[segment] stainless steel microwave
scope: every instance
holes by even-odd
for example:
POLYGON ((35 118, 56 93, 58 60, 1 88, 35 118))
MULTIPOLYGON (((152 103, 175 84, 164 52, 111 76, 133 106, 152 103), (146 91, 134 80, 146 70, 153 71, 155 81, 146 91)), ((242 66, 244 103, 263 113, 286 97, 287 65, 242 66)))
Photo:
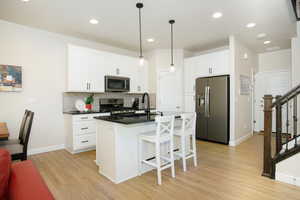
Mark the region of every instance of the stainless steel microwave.
POLYGON ((130 78, 126 77, 112 76, 105 76, 105 92, 129 92, 130 90, 130 78))

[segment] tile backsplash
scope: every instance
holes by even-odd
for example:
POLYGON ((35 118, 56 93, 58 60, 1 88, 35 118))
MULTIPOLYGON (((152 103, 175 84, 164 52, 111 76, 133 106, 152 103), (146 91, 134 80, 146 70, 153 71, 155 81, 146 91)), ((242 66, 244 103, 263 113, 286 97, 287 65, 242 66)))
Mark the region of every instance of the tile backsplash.
MULTIPOLYGON (((127 107, 131 107, 134 99, 139 97, 140 101, 140 108, 144 108, 142 102, 141 104, 142 94, 138 94, 118 93, 96 93, 98 94, 94 94, 94 98, 93 109, 91 110, 98 111, 99 111, 99 99, 106 98, 120 98, 124 99, 124 106, 127 107)), ((76 100, 81 99, 83 99, 82 100, 90 95, 90 93, 71 93, 67 92, 69 93, 63 93, 63 112, 74 111, 76 110, 75 105, 76 100)), ((150 96, 150 105, 153 109, 156 105, 156 96, 153 92, 153 94, 149 94, 150 96)))

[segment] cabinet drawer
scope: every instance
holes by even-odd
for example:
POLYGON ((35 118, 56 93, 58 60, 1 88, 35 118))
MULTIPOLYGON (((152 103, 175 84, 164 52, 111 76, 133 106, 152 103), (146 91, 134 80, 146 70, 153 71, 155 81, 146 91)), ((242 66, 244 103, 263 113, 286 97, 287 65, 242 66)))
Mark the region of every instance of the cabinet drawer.
POLYGON ((96 133, 96 123, 94 121, 90 121, 88 122, 83 122, 74 124, 74 135, 80 135, 92 133, 96 133))
POLYGON ((96 134, 90 134, 86 135, 76 136, 74 138, 74 149, 76 150, 81 149, 88 148, 92 147, 96 145, 96 134))
POLYGON ((93 120, 93 117, 95 116, 87 114, 82 114, 84 115, 79 115, 73 116, 73 118, 74 122, 87 121, 93 120))

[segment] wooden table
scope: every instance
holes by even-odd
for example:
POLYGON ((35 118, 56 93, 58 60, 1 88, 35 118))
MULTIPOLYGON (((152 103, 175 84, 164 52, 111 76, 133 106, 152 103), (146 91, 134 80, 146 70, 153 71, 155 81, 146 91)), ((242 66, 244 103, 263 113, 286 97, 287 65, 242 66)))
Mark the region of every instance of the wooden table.
POLYGON ((9 136, 9 133, 6 123, 2 122, 0 122, 0 140, 7 140, 9 136))

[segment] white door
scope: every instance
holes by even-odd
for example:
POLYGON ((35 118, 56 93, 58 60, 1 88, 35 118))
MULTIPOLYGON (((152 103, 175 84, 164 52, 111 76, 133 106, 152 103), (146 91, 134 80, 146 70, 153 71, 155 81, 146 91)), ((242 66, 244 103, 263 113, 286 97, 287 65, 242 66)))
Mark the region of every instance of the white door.
POLYGON ((173 111, 178 112, 182 111, 182 101, 183 96, 182 79, 182 70, 178 68, 177 67, 175 72, 171 72, 167 70, 169 69, 162 70, 158 72, 158 86, 157 90, 158 94, 157 99, 157 104, 158 102, 157 109, 160 111, 173 111))
MULTIPOLYGON (((276 72, 261 72, 256 74, 255 77, 255 95, 254 99, 255 115, 255 122, 254 129, 255 131, 259 131, 263 130, 264 122, 264 111, 263 113, 264 105, 263 96, 267 94, 273 95, 274 98, 277 95, 283 95, 288 91, 290 90, 290 73, 287 71, 280 71, 276 72)), ((274 132, 275 130, 276 125, 275 122, 275 112, 273 112, 273 124, 272 122, 273 127, 272 128, 274 132)), ((284 113, 286 109, 287 108, 283 107, 283 119, 282 123, 286 125, 286 118, 284 113)), ((283 126, 283 132, 286 131, 285 126, 283 126)))

